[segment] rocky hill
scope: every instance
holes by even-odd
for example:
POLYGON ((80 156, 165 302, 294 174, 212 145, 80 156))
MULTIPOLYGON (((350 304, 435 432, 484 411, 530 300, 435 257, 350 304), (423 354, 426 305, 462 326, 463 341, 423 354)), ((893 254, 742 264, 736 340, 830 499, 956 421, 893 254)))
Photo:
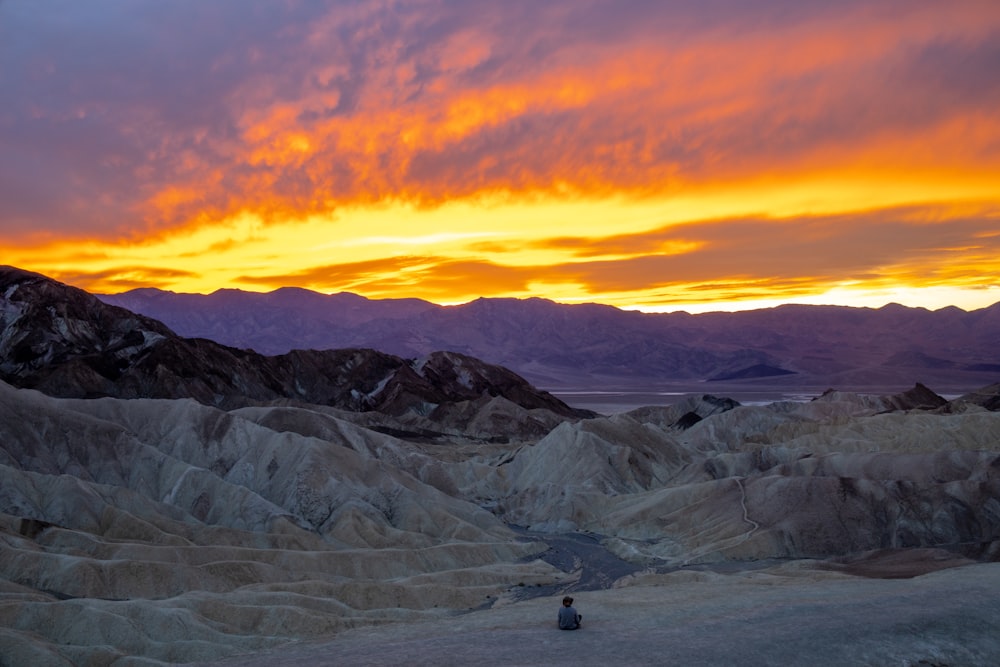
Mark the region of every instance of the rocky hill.
POLYGON ((489 397, 503 398, 525 410, 547 410, 563 416, 582 416, 548 393, 539 391, 511 371, 458 353, 435 352, 410 361, 372 349, 296 350, 271 358, 256 352, 229 347, 204 339, 189 339, 178 336, 160 322, 104 303, 87 293, 41 276, 9 267, 0 267, 0 378, 15 386, 38 389, 48 394, 62 397, 193 398, 203 403, 228 407, 284 399, 361 411, 371 410, 393 415, 442 413, 457 404, 489 397))
POLYGON ((949 401, 925 385, 883 396, 831 389, 805 401, 746 406, 730 398, 702 393, 608 417, 575 414, 508 372, 451 352, 412 360, 366 351, 290 353, 273 357, 177 336, 164 326, 31 273, 3 271, 0 400, 0 665, 156 664, 336 664, 476 662, 534 663, 554 650, 575 664, 659 664, 668 647, 680 661, 714 664, 982 664, 1000 651, 996 585, 1000 539, 1000 385, 987 385, 949 401), (587 633, 567 644, 552 622, 559 598, 569 591, 580 598, 587 633))
POLYGON ((766 385, 782 387, 903 388, 918 380, 941 390, 961 389, 995 382, 1000 376, 1000 361, 994 341, 1000 340, 1000 304, 970 313, 952 307, 936 311, 892 305, 879 309, 790 305, 757 311, 692 315, 686 313, 642 314, 594 304, 564 305, 541 299, 481 299, 460 306, 442 307, 416 300, 370 300, 350 294, 324 295, 303 290, 284 289, 264 294, 225 289, 208 295, 180 294, 144 288, 116 295, 100 295, 101 299, 159 319, 183 335, 205 337, 233 346, 279 355, 294 347, 325 348, 368 347, 405 357, 418 357, 435 350, 452 350, 508 367, 537 384, 549 388, 587 387, 641 388, 708 381, 728 387, 766 385))

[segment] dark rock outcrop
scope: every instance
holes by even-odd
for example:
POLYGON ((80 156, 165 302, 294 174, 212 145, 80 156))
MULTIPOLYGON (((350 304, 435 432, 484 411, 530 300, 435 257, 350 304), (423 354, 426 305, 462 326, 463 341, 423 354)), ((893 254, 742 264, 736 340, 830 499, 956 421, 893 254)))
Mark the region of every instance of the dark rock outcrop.
POLYGON ((921 383, 916 383, 914 387, 905 392, 885 397, 885 401, 891 410, 933 410, 944 406, 949 402, 921 383))

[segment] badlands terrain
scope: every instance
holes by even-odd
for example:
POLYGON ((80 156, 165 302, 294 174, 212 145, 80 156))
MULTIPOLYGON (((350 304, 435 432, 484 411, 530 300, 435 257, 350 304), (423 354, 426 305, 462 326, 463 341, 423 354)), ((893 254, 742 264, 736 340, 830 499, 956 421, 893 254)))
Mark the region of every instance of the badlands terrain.
POLYGON ((36 274, 5 267, 0 279, 0 665, 151 665, 183 663, 236 665, 503 664, 986 665, 1000 656, 1000 384, 977 386, 950 400, 914 381, 892 393, 822 390, 808 400, 749 405, 707 392, 603 416, 574 408, 505 369, 459 353, 439 351, 408 359, 369 349, 295 351, 272 356, 178 335, 167 326, 36 274), (582 632, 555 630, 558 601, 568 591, 585 617, 582 632))

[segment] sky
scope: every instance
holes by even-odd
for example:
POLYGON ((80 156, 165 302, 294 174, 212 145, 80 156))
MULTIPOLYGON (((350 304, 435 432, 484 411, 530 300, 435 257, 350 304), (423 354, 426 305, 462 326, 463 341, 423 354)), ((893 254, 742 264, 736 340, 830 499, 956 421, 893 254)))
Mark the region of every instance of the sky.
POLYGON ((1000 301, 1000 1, 650 0, 376 0, 368 1, 252 0, 0 0, 0 263, 39 272, 94 293, 115 293, 139 287, 206 293, 223 287, 266 292, 286 285, 381 298, 417 297, 448 305, 485 297, 543 297, 566 303, 595 302, 650 311, 740 310, 789 303, 981 308, 1000 301))

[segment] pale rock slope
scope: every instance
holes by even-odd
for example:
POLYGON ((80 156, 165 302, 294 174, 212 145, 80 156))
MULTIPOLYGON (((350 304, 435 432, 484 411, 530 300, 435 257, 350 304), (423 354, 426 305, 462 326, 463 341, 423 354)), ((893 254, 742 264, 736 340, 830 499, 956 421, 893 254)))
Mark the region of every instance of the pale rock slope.
MULTIPOLYGON (((57 399, 0 384, 0 472, 1 630, 4 664, 110 664, 131 655, 168 662, 205 658, 357 625, 479 607, 519 582, 555 584, 567 575, 534 558, 545 545, 517 539, 492 513, 444 493, 350 444, 360 428, 344 422, 342 436, 326 439, 274 431, 242 417, 186 400, 57 399)), ((391 448, 392 437, 368 431, 368 438, 391 448)))
POLYGON ((993 593, 1000 584, 1000 565, 992 563, 950 569, 903 580, 876 580, 820 571, 802 561, 772 568, 723 575, 707 572, 686 572, 638 577, 611 589, 576 593, 574 605, 585 615, 582 631, 561 633, 552 626, 559 599, 542 598, 452 618, 349 630, 332 637, 214 663, 218 667, 339 667, 343 665, 551 665, 584 667, 677 665, 763 667, 784 665, 885 667, 889 665, 975 667, 995 664, 1000 646, 1000 595, 993 593))
POLYGON ((470 436, 387 434, 392 418, 318 406, 262 405, 225 411, 190 400, 57 399, 0 384, 0 550, 0 639, 6 664, 148 664, 212 660, 296 639, 329 637, 349 628, 432 619, 567 590, 595 580, 586 569, 607 567, 606 583, 630 572, 647 572, 630 580, 641 589, 661 573, 709 568, 741 569, 769 562, 823 563, 829 568, 899 577, 998 557, 1000 414, 960 400, 939 410, 885 411, 866 397, 832 393, 809 403, 718 407, 720 400, 694 396, 681 406, 650 408, 608 418, 564 421, 536 440, 523 435, 505 442, 470 436), (606 557, 562 560, 547 547, 568 533, 591 535, 606 551, 606 557), (678 426, 678 418, 701 406, 706 417, 678 426), (508 524, 530 527, 527 538, 508 524))
MULTIPOLYGON (((590 421, 562 425, 534 446, 522 448, 506 466, 504 480, 513 493, 497 501, 514 521, 544 530, 559 529, 585 530, 609 536, 622 556, 651 563, 683 564, 776 558, 822 558, 878 549, 945 547, 977 557, 994 558, 1000 547, 1000 421, 997 414, 975 409, 958 413, 860 411, 855 407, 868 399, 843 397, 804 404, 733 408, 697 422, 686 429, 666 429, 622 415, 608 421, 614 428, 595 429, 590 421)), ((657 411, 639 410, 640 417, 657 411)))

